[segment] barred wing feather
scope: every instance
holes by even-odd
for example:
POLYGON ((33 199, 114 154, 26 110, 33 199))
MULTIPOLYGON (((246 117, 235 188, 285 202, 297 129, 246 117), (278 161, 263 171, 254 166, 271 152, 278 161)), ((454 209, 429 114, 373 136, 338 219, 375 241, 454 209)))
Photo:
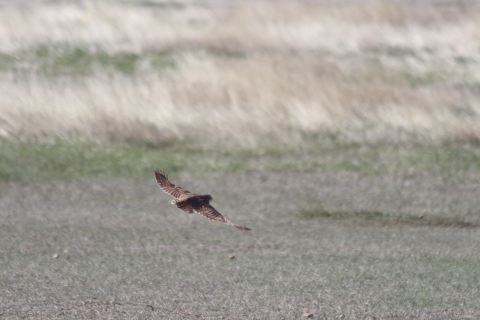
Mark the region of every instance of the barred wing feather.
POLYGON ((180 187, 175 185, 168 180, 168 176, 166 175, 162 172, 157 170, 155 173, 156 180, 161 190, 168 194, 174 198, 177 199, 190 193, 189 191, 185 190, 180 187))

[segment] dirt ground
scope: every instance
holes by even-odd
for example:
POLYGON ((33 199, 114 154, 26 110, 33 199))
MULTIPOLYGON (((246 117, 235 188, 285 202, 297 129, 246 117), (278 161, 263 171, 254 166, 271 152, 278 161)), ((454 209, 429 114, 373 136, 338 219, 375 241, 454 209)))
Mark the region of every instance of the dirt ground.
POLYGON ((250 172, 223 175, 217 174, 201 181, 189 174, 170 178, 179 185, 194 192, 209 192, 213 197, 213 205, 233 222, 253 228, 253 232, 246 232, 182 212, 169 204, 170 199, 156 186, 154 178, 144 181, 129 180, 34 184, 13 182, 0 184, 0 254, 2 267, 0 273, 0 317, 9 319, 26 318, 89 318, 242 319, 299 319, 307 312, 317 319, 352 318, 369 319, 411 318, 416 319, 474 319, 480 316, 478 300, 480 277, 478 262, 480 257, 479 198, 480 183, 477 176, 466 177, 461 183, 444 181, 433 176, 402 178, 320 173, 270 173, 250 172))

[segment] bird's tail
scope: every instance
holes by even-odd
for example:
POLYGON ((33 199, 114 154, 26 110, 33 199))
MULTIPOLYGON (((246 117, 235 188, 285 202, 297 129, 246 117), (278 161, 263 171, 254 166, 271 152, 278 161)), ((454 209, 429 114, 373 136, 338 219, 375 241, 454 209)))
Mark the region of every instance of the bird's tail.
POLYGON ((246 227, 234 225, 235 227, 243 231, 251 231, 251 229, 246 227))

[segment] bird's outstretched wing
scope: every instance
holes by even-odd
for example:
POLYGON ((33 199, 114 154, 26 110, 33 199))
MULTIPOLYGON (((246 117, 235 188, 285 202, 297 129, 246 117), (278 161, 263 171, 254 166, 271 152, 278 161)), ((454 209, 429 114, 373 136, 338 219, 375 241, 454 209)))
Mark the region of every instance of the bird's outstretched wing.
POLYGON ((230 225, 234 226, 239 229, 243 231, 249 231, 252 229, 245 227, 236 225, 230 221, 217 211, 215 208, 208 204, 204 204, 200 206, 195 206, 193 207, 193 211, 209 219, 214 220, 230 225))
POLYGON ((161 190, 168 194, 176 199, 186 195, 191 194, 189 191, 185 190, 180 187, 175 185, 168 180, 168 176, 164 173, 160 171, 156 170, 158 171, 155 171, 155 176, 158 184, 161 190))

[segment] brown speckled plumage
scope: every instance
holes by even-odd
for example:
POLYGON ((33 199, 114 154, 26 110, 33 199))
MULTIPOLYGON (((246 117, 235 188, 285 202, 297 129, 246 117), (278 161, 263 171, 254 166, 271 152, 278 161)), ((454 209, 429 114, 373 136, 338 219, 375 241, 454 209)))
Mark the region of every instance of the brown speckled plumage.
POLYGON ((172 204, 175 204, 179 208, 189 213, 197 213, 209 219, 219 221, 226 224, 234 226, 243 231, 250 231, 251 229, 241 226, 236 225, 227 219, 208 203, 213 199, 209 194, 195 194, 183 189, 180 187, 175 185, 169 181, 167 176, 162 172, 157 170, 155 173, 156 180, 161 190, 173 197, 172 204))

